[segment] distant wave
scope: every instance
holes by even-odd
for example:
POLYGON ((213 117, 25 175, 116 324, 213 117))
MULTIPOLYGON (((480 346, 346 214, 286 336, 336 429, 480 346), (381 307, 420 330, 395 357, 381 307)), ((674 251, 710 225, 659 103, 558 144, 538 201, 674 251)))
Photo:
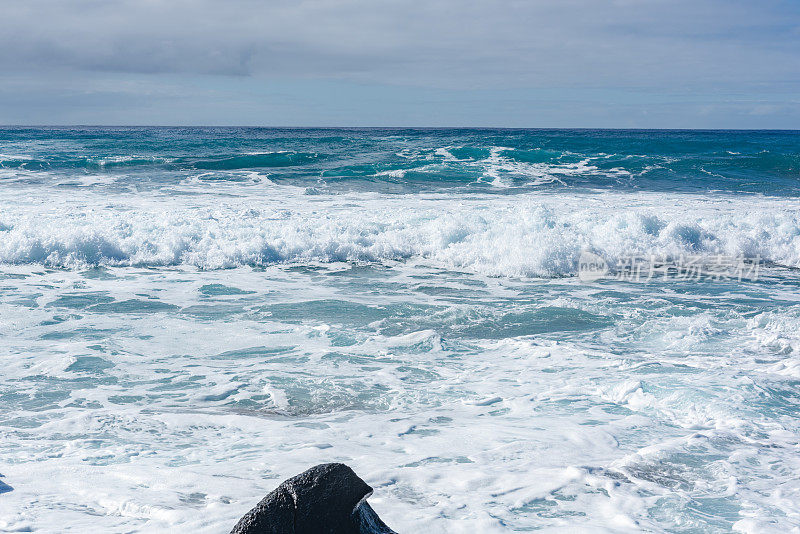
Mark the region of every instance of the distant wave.
POLYGON ((521 200, 499 205, 495 202, 469 203, 447 201, 422 207, 412 199, 368 201, 338 209, 335 205, 295 204, 287 199, 286 207, 226 206, 161 211, 152 207, 133 210, 106 211, 91 208, 33 212, 29 209, 5 210, 0 217, 0 262, 74 268, 96 265, 119 266, 156 266, 187 265, 209 270, 251 265, 258 266, 284 263, 426 261, 449 268, 463 269, 494 276, 562 276, 575 274, 580 250, 589 248, 614 262, 629 254, 668 256, 683 254, 718 254, 760 256, 762 260, 800 268, 800 211, 794 203, 790 207, 744 199, 716 204, 681 197, 682 209, 672 210, 680 199, 665 196, 656 210, 605 199, 583 208, 580 199, 521 200))
POLYGON ((323 159, 325 156, 315 153, 309 153, 285 151, 231 155, 224 155, 213 157, 207 157, 199 159, 179 159, 175 161, 176 165, 206 170, 231 170, 297 166, 304 165, 323 159))
POLYGON ((319 178, 342 186, 352 182, 357 188, 365 184, 422 186, 438 188, 459 187, 468 184, 489 184, 500 187, 576 186, 589 188, 676 191, 713 191, 750 192, 795 196, 800 195, 800 154, 782 149, 741 152, 719 149, 688 153, 677 148, 652 153, 652 147, 641 146, 642 154, 631 151, 601 151, 596 147, 552 148, 494 145, 450 145, 435 147, 420 147, 391 152, 355 147, 352 152, 343 149, 341 140, 306 143, 308 150, 212 151, 207 147, 170 152, 168 147, 139 154, 93 155, 72 151, 54 151, 45 157, 35 151, 24 154, 0 154, 0 169, 23 172, 62 172, 66 174, 121 174, 134 176, 145 172, 152 183, 152 175, 197 171, 219 172, 217 177, 207 177, 208 181, 242 181, 238 176, 227 177, 226 173, 241 171, 275 170, 274 180, 286 179, 300 181, 319 178))
POLYGON ((5 155, 0 155, 0 168, 30 170, 28 171, 66 169, 83 169, 91 171, 111 170, 117 168, 164 165, 170 162, 171 158, 159 157, 129 156, 87 157, 68 158, 64 157, 49 159, 40 159, 32 157, 25 157, 5 155))
POLYGON ((91 157, 56 157, 49 159, 41 159, 25 156, 0 155, 0 168, 19 169, 33 171, 41 170, 82 169, 89 171, 107 171, 131 168, 151 167, 173 170, 234 170, 300 166, 324 159, 324 154, 284 151, 237 154, 222 154, 199 157, 141 156, 135 155, 91 157))

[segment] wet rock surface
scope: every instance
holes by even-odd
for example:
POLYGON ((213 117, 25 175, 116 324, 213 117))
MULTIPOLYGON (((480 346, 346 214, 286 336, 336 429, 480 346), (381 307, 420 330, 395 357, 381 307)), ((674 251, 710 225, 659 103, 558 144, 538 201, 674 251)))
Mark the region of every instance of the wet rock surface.
POLYGON ((230 534, 395 534, 367 504, 366 500, 372 493, 372 488, 356 475, 350 467, 339 462, 318 465, 283 482, 240 519, 230 534))

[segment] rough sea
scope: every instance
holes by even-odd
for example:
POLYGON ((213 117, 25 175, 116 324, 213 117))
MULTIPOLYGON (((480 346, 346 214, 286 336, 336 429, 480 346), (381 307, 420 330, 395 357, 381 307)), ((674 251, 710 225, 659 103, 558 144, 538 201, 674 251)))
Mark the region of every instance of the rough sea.
POLYGON ((320 462, 344 461, 376 490, 369 503, 399 533, 604 532, 800 532, 800 132, 399 129, 100 128, 5 128, 0 136, 0 532, 223 533, 282 480, 320 462), (607 263, 609 271, 580 277, 584 252, 607 263), (624 270, 634 257, 641 271, 624 270))

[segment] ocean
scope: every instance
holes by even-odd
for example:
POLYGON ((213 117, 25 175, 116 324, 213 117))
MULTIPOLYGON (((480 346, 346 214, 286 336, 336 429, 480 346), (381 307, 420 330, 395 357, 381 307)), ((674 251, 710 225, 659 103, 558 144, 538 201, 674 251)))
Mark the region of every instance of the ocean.
POLYGON ((343 461, 376 489, 369 503, 399 533, 600 532, 797 532, 800 521, 800 132, 722 131, 4 127, 0 136, 0 532, 224 532, 280 481, 320 462, 343 461))

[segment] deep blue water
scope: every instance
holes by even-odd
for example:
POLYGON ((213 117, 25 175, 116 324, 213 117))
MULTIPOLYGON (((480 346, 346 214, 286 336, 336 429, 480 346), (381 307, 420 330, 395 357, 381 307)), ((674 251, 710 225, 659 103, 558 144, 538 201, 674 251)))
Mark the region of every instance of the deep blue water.
POLYGON ((267 173, 272 181, 300 185, 319 184, 332 189, 353 188, 408 192, 421 189, 458 188, 468 191, 489 191, 496 175, 515 191, 572 187, 629 190, 703 192, 715 191, 756 193, 795 197, 800 189, 800 131, 529 130, 457 129, 323 129, 219 128, 8 128, 0 129, 3 150, 0 168, 77 174, 98 173, 125 174, 147 183, 173 183, 189 174, 207 170, 206 180, 237 180, 236 171, 255 170, 267 173))

